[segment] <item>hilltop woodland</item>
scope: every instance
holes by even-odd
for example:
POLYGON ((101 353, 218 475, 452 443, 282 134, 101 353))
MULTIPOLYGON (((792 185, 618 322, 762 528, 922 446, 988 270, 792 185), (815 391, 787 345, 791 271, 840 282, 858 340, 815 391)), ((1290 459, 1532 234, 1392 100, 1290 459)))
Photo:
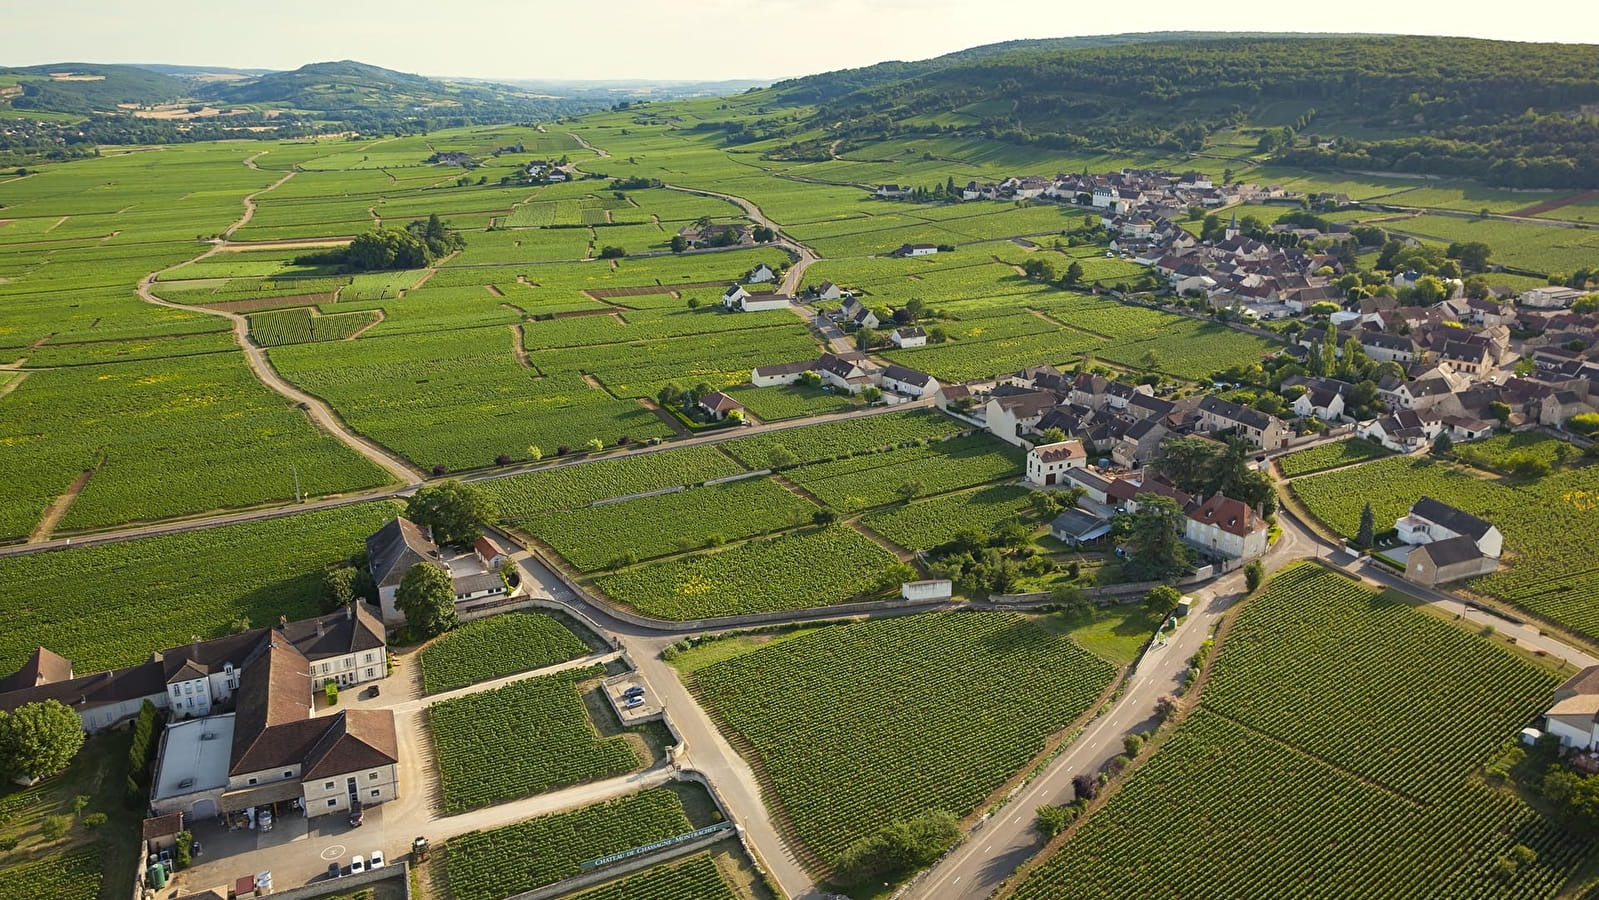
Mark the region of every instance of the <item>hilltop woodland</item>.
MULTIPOLYGON (((1249 39, 1130 45, 991 56, 826 100, 807 124, 827 126, 827 138, 783 148, 783 153, 803 155, 840 138, 846 153, 853 143, 912 133, 956 134, 1061 150, 1158 148, 1175 151, 1200 151, 1214 132, 1249 124, 1272 126, 1261 150, 1291 164, 1471 177, 1510 187, 1599 187, 1599 119, 1581 109, 1599 100, 1599 46, 1524 44, 1507 54, 1498 43, 1448 38, 1390 37, 1386 38, 1249 39), (1309 137, 1322 134, 1339 136, 1331 148, 1309 137)), ((805 78, 776 89, 798 99, 812 92, 805 78)))

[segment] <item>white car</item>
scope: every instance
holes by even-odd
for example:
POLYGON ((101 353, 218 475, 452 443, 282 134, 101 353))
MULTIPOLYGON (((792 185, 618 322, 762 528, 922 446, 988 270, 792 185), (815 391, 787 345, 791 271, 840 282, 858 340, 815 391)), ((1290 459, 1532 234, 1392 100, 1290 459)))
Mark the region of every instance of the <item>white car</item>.
POLYGON ((352 858, 350 866, 350 874, 355 875, 360 874, 366 871, 366 865, 365 860, 361 855, 357 855, 352 858))
POLYGON ((378 850, 371 853, 369 858, 368 869, 373 870, 383 868, 385 864, 385 859, 382 850, 378 850))

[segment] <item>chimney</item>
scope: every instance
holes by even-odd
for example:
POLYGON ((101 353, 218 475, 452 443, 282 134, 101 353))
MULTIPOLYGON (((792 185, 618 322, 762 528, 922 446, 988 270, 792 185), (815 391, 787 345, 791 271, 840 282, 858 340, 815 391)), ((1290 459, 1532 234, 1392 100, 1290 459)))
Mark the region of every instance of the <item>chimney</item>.
POLYGON ((319 638, 323 636, 325 632, 325 627, 324 620, 321 616, 316 619, 316 634, 319 638))
POLYGON ((279 628, 286 628, 288 621, 286 615, 280 615, 279 620, 279 628))
POLYGON ((353 621, 355 617, 355 604, 359 601, 353 600, 346 606, 346 617, 347 621, 353 621))

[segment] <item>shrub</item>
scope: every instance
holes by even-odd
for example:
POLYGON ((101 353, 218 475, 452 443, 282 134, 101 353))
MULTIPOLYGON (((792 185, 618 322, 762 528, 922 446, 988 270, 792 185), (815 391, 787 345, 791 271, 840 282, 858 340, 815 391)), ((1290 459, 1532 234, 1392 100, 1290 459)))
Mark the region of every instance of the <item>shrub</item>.
POLYGON ((1037 807, 1035 827, 1047 840, 1065 831, 1076 818, 1078 813, 1075 808, 1068 806, 1045 806, 1037 807))
POLYGON ((328 704, 331 706, 338 703, 339 690, 336 682, 329 681, 324 684, 324 694, 328 704))
POLYGON ((1074 793, 1078 800, 1093 800, 1098 794, 1098 782, 1094 774, 1082 773, 1073 777, 1072 782, 1074 793))
POLYGON ((85 826, 91 828, 98 828, 102 826, 107 822, 108 818, 105 813, 96 812, 85 816, 82 821, 85 826))
POLYGON ((64 814, 47 817, 42 824, 40 830, 42 837, 47 841, 53 841, 63 837, 73 824, 74 818, 71 814, 64 814))

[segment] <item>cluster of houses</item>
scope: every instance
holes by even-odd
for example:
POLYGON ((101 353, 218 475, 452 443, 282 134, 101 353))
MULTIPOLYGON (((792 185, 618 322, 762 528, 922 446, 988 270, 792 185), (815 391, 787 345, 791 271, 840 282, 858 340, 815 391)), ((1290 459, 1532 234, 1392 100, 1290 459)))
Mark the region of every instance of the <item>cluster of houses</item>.
POLYGON ((336 707, 315 715, 315 695, 329 682, 348 688, 388 677, 386 631, 383 621, 362 603, 313 619, 279 624, 162 650, 138 665, 79 677, 68 660, 41 646, 18 671, 0 680, 0 710, 10 711, 26 703, 55 700, 75 711, 87 732, 97 733, 135 718, 147 700, 170 719, 160 743, 150 807, 160 816, 183 812, 192 820, 292 805, 314 816, 385 802, 399 796, 398 743, 393 712, 336 707))
POLYGON ((688 247, 693 248, 744 246, 752 246, 756 244, 753 227, 747 224, 735 223, 724 223, 700 224, 696 223, 682 228, 677 232, 677 236, 682 238, 688 247))
MULTIPOLYGON (((963 201, 1047 199, 1075 203, 1120 214, 1144 210, 1172 216, 1192 207, 1219 207, 1248 202, 1297 201, 1300 195, 1279 187, 1244 184, 1217 184, 1208 176, 1195 172, 1180 174, 1160 171, 1125 168, 1117 172, 1098 174, 1058 174, 1051 178, 1033 175, 1013 176, 993 183, 972 181, 956 190, 956 196, 963 201)), ((904 199, 914 194, 913 186, 877 185, 872 196, 882 199, 904 199)))
POLYGON ((366 544, 370 574, 377 588, 382 621, 390 626, 405 623, 405 614, 396 607, 396 594, 405 577, 416 564, 426 562, 442 567, 450 576, 458 610, 496 603, 510 595, 511 590, 500 570, 509 558, 505 551, 489 537, 480 535, 469 550, 454 550, 440 547, 433 539, 430 531, 403 517, 397 517, 367 539, 366 544))
POLYGON ((751 383, 758 387, 767 387, 796 384, 808 373, 814 373, 824 385, 844 393, 857 394, 871 387, 912 399, 935 394, 940 388, 940 383, 931 375, 899 365, 878 366, 862 352, 824 353, 815 360, 760 366, 752 370, 751 383))
POLYGON ((1153 494, 1173 499, 1184 514, 1183 540, 1209 557, 1227 561, 1242 561, 1259 557, 1266 551, 1269 527, 1260 509, 1217 492, 1208 498, 1190 495, 1156 476, 1151 469, 1118 476, 1090 469, 1083 441, 1073 439, 1033 446, 1026 455, 1026 483, 1039 488, 1063 487, 1080 489, 1085 503, 1065 511, 1049 525, 1052 536, 1069 544, 1083 544, 1109 534, 1112 514, 1117 511, 1138 512, 1140 497, 1153 494))

